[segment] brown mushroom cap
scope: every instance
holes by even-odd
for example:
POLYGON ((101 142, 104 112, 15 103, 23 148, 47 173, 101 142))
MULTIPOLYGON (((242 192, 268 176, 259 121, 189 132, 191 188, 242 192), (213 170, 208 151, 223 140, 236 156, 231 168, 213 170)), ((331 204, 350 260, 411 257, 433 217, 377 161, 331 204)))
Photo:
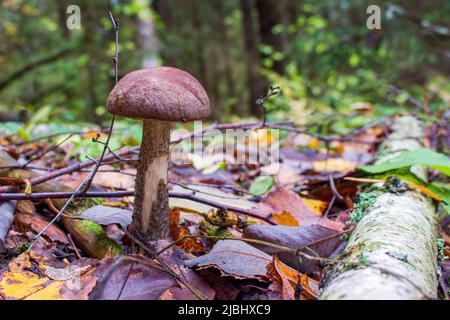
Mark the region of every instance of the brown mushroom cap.
POLYGON ((192 76, 188 73, 182 70, 170 67, 153 67, 132 72, 123 77, 115 86, 108 97, 107 105, 108 111, 112 114, 131 118, 142 119, 155 119, 167 121, 186 121, 199 120, 210 116, 210 103, 207 95, 201 84, 192 76))

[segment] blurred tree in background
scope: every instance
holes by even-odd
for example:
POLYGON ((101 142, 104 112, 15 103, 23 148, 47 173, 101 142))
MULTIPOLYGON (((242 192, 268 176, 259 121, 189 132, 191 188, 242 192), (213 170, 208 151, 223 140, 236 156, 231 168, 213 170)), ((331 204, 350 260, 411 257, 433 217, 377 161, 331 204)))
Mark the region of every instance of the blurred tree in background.
POLYGON ((282 95, 269 103, 273 118, 279 113, 293 112, 295 118, 319 111, 323 114, 335 111, 348 112, 350 104, 361 101, 370 102, 383 112, 389 112, 392 99, 400 107, 407 102, 408 94, 390 95, 388 86, 393 85, 426 102, 432 108, 446 107, 449 102, 449 86, 446 81, 450 70, 450 2, 443 0, 406 1, 402 0, 387 2, 371 1, 295 0, 143 0, 87 1, 47 0, 1 0, 0 5, 0 115, 3 121, 24 119, 40 110, 46 110, 46 116, 70 122, 81 121, 100 123, 108 118, 104 103, 114 83, 114 72, 111 59, 114 51, 114 33, 107 13, 111 8, 120 25, 120 77, 134 69, 160 64, 183 68, 197 77, 207 90, 213 104, 214 118, 231 120, 233 116, 261 116, 255 101, 272 82, 282 87, 282 95), (366 6, 376 3, 382 8, 381 30, 369 30, 366 26, 366 6), (67 30, 67 6, 77 4, 81 9, 81 30, 67 30))

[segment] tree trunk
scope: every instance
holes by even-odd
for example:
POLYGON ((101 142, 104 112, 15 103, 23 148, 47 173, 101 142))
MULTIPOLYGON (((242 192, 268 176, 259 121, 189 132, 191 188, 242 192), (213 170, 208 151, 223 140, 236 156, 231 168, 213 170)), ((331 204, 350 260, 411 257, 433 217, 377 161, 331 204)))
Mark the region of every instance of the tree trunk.
MULTIPOLYGON (((274 51, 283 52, 283 38, 282 34, 273 34, 273 28, 277 25, 282 24, 283 20, 280 1, 276 0, 256 0, 256 7, 258 12, 259 22, 259 29, 261 37, 262 43, 263 43, 272 47, 274 51)), ((275 61, 273 66, 273 70, 280 74, 284 73, 284 61, 275 61)), ((266 58, 266 54, 261 53, 262 59, 266 58)))
POLYGON ((155 240, 168 238, 169 234, 169 217, 168 194, 168 164, 170 133, 170 123, 165 121, 155 120, 144 120, 143 136, 142 141, 137 172, 135 188, 135 199, 133 219, 133 225, 141 236, 146 240, 155 240))
MULTIPOLYGON (((224 71, 225 79, 227 87, 227 97, 236 98, 235 82, 233 78, 233 63, 232 63, 229 50, 231 46, 227 33, 227 28, 225 24, 225 19, 227 15, 225 9, 223 5, 224 0, 217 0, 213 2, 213 3, 218 14, 217 18, 219 35, 222 43, 222 47, 221 51, 223 56, 224 62, 224 71)), ((238 103, 234 102, 231 106, 231 112, 237 114, 244 115, 244 111, 240 109, 238 103)))
POLYGON ((265 93, 265 89, 266 82, 260 74, 260 58, 257 45, 257 36, 254 29, 252 14, 253 5, 253 1, 249 0, 240 0, 240 4, 242 12, 243 20, 242 22, 247 56, 247 86, 249 89, 249 99, 248 103, 251 114, 255 116, 262 116, 262 111, 256 104, 256 100, 265 93))
MULTIPOLYGON (((422 194, 416 191, 408 191, 400 193, 391 193, 383 190, 381 185, 373 185, 372 188, 378 192, 370 206, 366 209, 362 218, 351 235, 341 260, 326 271, 324 280, 325 286, 320 299, 402 299, 409 300, 413 299, 436 298, 437 282, 436 270, 437 266, 437 223, 435 215, 435 209, 431 201, 422 194)), ((410 115, 397 118, 393 127, 394 130, 381 147, 378 163, 387 161, 402 151, 411 150, 421 147, 420 140, 424 132, 420 122, 410 115)), ((426 180, 426 168, 417 166, 410 170, 416 174, 426 180)))

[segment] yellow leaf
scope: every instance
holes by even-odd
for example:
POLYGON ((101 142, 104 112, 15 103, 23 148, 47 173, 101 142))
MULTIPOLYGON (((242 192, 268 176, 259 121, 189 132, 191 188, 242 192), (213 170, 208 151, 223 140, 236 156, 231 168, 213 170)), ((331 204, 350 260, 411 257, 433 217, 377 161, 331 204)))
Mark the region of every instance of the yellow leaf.
POLYGON ((327 171, 342 172, 346 172, 351 171, 355 169, 357 165, 357 163, 339 158, 332 158, 322 161, 315 161, 312 163, 315 170, 318 171, 327 171))
POLYGON ((328 202, 319 200, 306 198, 302 198, 302 199, 306 206, 319 215, 323 215, 322 214, 326 209, 328 205, 328 202))
POLYGON ((320 144, 320 140, 318 139, 312 139, 309 144, 309 146, 308 144, 309 148, 313 149, 317 149, 318 148, 320 144))
POLYGON ((299 222, 295 218, 290 212, 286 211, 281 211, 283 212, 280 212, 273 214, 272 219, 276 222, 281 225, 290 226, 300 226, 299 222))

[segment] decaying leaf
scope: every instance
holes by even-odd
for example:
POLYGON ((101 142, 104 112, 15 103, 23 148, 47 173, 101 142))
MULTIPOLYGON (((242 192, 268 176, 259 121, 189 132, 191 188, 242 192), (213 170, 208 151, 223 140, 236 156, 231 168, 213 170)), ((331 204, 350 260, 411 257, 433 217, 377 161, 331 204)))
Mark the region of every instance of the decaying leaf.
MULTIPOLYGON (((231 193, 227 193, 217 188, 208 186, 192 185, 187 186, 189 189, 184 188, 178 185, 174 185, 172 190, 175 192, 190 194, 195 190, 198 198, 210 200, 221 203, 244 209, 251 209, 255 207, 256 203, 249 200, 250 196, 238 196, 231 193)), ((176 207, 188 211, 200 213, 206 213, 215 208, 201 203, 179 198, 170 198, 169 203, 170 207, 176 207)))
MULTIPOLYGON (((134 188, 135 178, 134 176, 126 173, 135 173, 134 169, 133 171, 129 171, 125 173, 115 172, 97 172, 93 181, 95 185, 107 188, 120 189, 125 190, 134 188)), ((113 169, 112 167, 108 166, 103 166, 102 169, 113 169)))
POLYGON ((320 224, 333 229, 340 230, 345 226, 340 223, 329 219, 320 217, 317 213, 310 209, 308 205, 305 204, 304 199, 289 189, 279 186, 277 186, 275 190, 269 193, 258 206, 258 210, 265 213, 272 214, 278 212, 287 211, 291 213, 293 217, 297 220, 300 226, 305 226, 315 224, 320 224))
MULTIPOLYGON (((41 232, 49 223, 49 220, 45 218, 41 215, 37 213, 30 214, 19 211, 16 215, 14 222, 14 224, 17 230, 25 232, 30 229, 37 233, 41 232)), ((47 229, 43 234, 46 237, 52 241, 56 241, 65 244, 69 244, 69 241, 66 235, 60 228, 58 225, 52 224, 47 229)))
POLYGON ((230 276, 239 279, 255 279, 263 281, 267 281, 267 266, 272 260, 271 256, 256 248, 242 241, 236 240, 219 240, 210 252, 197 258, 186 261, 185 264, 190 267, 194 267, 197 269, 205 269, 212 268, 219 269, 223 276, 230 276))
MULTIPOLYGON (((328 257, 342 242, 338 237, 333 237, 337 231, 318 225, 314 225, 297 227, 279 226, 257 225, 250 225, 244 229, 244 237, 252 239, 260 240, 275 244, 281 245, 296 250, 307 246, 311 250, 301 250, 307 254, 313 256, 317 255, 324 258, 328 257)), ((316 268, 319 263, 302 256, 300 260, 295 254, 285 252, 281 252, 277 249, 272 247, 255 244, 255 247, 271 255, 276 255, 285 263, 306 273, 312 273, 316 268)))
MULTIPOLYGON (((91 298, 99 299, 138 300, 170 300, 174 299, 193 300, 198 299, 195 295, 166 271, 156 262, 137 255, 128 256, 142 260, 145 264, 138 263, 124 259, 114 270, 110 268, 115 259, 108 259, 99 272, 100 278, 110 275, 109 279, 101 289, 98 285, 91 294, 91 298)), ((193 271, 178 263, 177 250, 169 249, 160 256, 176 273, 208 299, 213 299, 215 295, 215 291, 193 271)), ((163 246, 167 245, 167 242, 160 241, 158 245, 163 246)))
POLYGON ((118 224, 125 228, 132 222, 132 211, 119 208, 100 205, 98 205, 88 209, 83 212, 77 217, 92 221, 101 225, 118 224))
POLYGON ((300 300, 309 300, 318 298, 318 283, 304 274, 302 274, 295 270, 285 265, 275 256, 274 257, 272 263, 268 265, 268 274, 273 280, 269 288, 272 292, 268 295, 270 299, 285 300, 294 300, 296 297, 296 290, 300 300))

